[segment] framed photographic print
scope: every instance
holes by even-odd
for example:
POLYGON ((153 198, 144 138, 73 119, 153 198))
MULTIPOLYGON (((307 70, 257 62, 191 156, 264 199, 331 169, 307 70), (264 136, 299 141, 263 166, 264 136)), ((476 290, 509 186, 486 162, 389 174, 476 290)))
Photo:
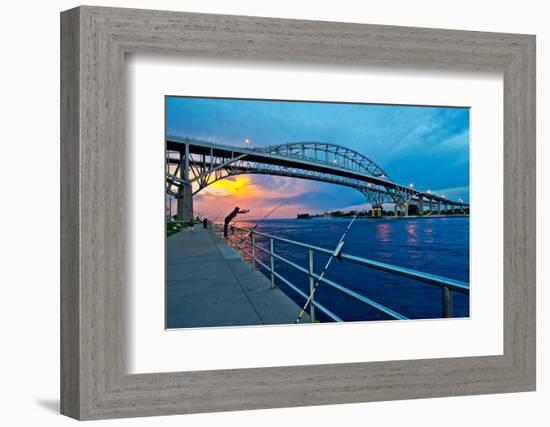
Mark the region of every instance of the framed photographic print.
POLYGON ((535 36, 93 7, 83 6, 62 13, 62 115, 62 323, 61 412, 78 420, 219 411, 535 390, 535 36))
POLYGON ((267 100, 166 97, 167 202, 168 230, 166 261, 166 327, 171 328, 354 321, 469 316, 469 217, 469 108, 459 108, 267 100), (360 151, 368 149, 370 157, 385 158, 384 163, 395 165, 396 172, 411 176, 413 169, 423 191, 411 183, 402 184, 360 151), (431 266, 463 280, 420 274, 431 266), (349 260, 383 272, 370 272, 342 262, 349 260), (296 134, 316 139, 284 143, 296 134), (354 290, 328 279, 336 276, 351 284, 354 290), (417 292, 419 282, 437 285, 417 292), (427 187, 434 178, 440 182, 432 190, 427 187), (224 142, 204 141, 205 134, 224 142), (386 307, 392 303, 406 315, 386 307), (332 241, 333 250, 321 247, 332 241), (351 259, 343 251, 345 245, 347 253, 356 252, 351 259), (253 270, 266 271, 261 278, 253 270), (407 140, 406 147, 400 148, 401 140, 407 140), (333 258, 342 264, 332 266, 333 258))

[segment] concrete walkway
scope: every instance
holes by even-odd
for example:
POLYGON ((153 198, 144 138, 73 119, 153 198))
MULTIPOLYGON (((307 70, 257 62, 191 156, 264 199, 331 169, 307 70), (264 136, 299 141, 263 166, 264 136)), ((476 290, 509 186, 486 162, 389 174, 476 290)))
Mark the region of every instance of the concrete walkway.
MULTIPOLYGON (((294 322, 300 308, 278 288, 270 289, 270 281, 261 273, 252 269, 251 264, 243 260, 239 254, 211 232, 200 227, 196 226, 193 233, 188 228, 167 238, 166 256, 167 260, 167 288, 166 292, 167 314, 167 328, 257 325, 268 324, 289 324, 294 322)), ((309 318, 303 318, 302 323, 309 322, 309 318)))

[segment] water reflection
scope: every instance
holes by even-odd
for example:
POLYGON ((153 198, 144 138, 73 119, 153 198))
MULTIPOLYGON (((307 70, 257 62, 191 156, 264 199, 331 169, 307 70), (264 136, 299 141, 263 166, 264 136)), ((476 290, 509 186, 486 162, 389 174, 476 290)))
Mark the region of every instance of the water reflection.
POLYGON ((425 243, 429 244, 434 242, 433 232, 433 228, 429 225, 424 228, 424 237, 423 239, 425 243))
POLYGON ((412 221, 407 223, 406 228, 408 238, 407 239, 407 243, 410 245, 416 245, 418 242, 417 227, 417 223, 412 221))
POLYGON ((386 243, 390 241, 391 233, 391 228, 389 223, 379 223, 376 228, 376 237, 378 241, 382 243, 386 243))

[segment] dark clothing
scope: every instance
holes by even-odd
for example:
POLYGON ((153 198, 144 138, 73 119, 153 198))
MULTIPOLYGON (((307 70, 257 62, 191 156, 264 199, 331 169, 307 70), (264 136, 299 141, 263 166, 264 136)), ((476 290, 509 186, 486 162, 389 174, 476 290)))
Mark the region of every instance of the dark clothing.
POLYGON ((229 223, 226 219, 224 222, 224 228, 223 232, 224 234, 224 238, 227 238, 228 236, 228 227, 229 223))
POLYGON ((225 222, 229 223, 232 220, 236 217, 239 212, 239 210, 238 209, 234 209, 225 219, 225 222))
POLYGON ((203 228, 206 229, 208 228, 208 221, 205 217, 203 220, 203 228))
POLYGON ((224 238, 227 238, 228 236, 228 227, 230 222, 236 217, 239 212, 239 210, 240 209, 236 208, 225 218, 224 223, 224 238))

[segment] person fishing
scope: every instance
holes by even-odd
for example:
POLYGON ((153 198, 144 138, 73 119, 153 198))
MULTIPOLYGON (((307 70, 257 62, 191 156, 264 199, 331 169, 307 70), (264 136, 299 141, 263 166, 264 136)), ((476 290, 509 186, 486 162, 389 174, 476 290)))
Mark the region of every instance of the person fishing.
POLYGON ((238 207, 235 207, 231 213, 225 218, 224 223, 224 238, 228 238, 228 227, 230 222, 239 214, 245 214, 249 212, 250 211, 246 209, 242 210, 238 207))
POLYGON ((284 205, 288 203, 289 202, 285 201, 284 202, 278 205, 269 211, 264 217, 257 221, 255 225, 252 227, 248 229, 247 233, 244 234, 244 235, 237 244, 238 245, 239 245, 245 241, 252 233, 254 229, 255 229, 264 221, 276 211, 284 205))

